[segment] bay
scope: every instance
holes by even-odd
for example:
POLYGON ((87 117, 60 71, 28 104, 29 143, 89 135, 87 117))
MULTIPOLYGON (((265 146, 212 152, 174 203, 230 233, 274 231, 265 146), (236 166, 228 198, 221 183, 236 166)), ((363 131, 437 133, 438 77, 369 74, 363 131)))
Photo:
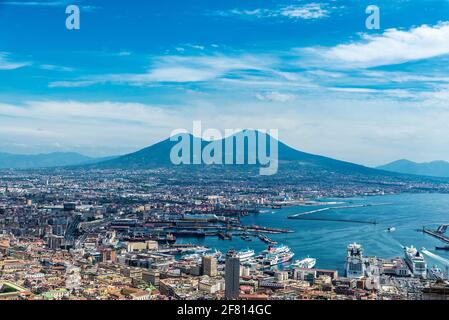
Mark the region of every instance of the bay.
MULTIPOLYGON (((445 246, 444 242, 418 231, 424 227, 435 229, 441 224, 449 224, 449 194, 400 194, 398 195, 372 196, 367 197, 343 199, 325 199, 324 201, 341 201, 345 204, 327 205, 286 207, 278 210, 266 209, 264 213, 254 214, 242 218, 242 223, 248 225, 257 225, 291 229, 294 233, 269 235, 273 240, 290 247, 295 254, 294 259, 300 259, 309 256, 317 259, 317 268, 338 270, 341 275, 344 270, 344 263, 348 244, 356 242, 362 245, 366 256, 376 256, 384 258, 403 256, 403 246, 414 246, 419 249, 425 247, 430 253, 425 256, 429 266, 437 265, 443 268, 449 265, 449 251, 436 251, 434 246, 445 246), (376 225, 349 222, 333 221, 319 221, 297 220, 287 219, 294 214, 319 209, 326 207, 334 207, 330 210, 311 214, 306 217, 313 218, 323 218, 368 221, 377 221, 376 225), (362 207, 344 208, 337 208, 346 205, 371 205, 362 207), (396 232, 387 232, 388 227, 396 227, 396 232)), ((192 238, 182 238, 180 242, 188 242, 202 245, 225 252, 230 249, 242 250, 249 248, 259 252, 266 248, 266 244, 256 238, 249 242, 235 236, 232 240, 222 240, 215 237, 207 237, 202 239, 192 238)))

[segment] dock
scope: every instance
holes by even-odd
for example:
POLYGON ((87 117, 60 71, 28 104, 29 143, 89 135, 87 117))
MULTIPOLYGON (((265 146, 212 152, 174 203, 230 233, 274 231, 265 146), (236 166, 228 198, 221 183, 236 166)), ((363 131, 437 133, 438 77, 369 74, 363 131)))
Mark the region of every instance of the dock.
POLYGON ((289 219, 300 220, 319 221, 323 221, 340 222, 352 223, 369 224, 375 225, 378 223, 375 221, 355 220, 353 219, 345 219, 325 218, 308 217, 302 216, 291 216, 287 218, 289 219))
POLYGON ((277 242, 273 240, 266 236, 267 235, 262 234, 258 233, 260 234, 257 234, 257 237, 264 242, 271 245, 276 245, 277 243, 277 242))
POLYGON ((422 232, 426 234, 430 235, 446 243, 449 243, 449 237, 445 236, 442 231, 446 231, 445 225, 441 226, 436 230, 433 230, 427 229, 423 227, 422 232))

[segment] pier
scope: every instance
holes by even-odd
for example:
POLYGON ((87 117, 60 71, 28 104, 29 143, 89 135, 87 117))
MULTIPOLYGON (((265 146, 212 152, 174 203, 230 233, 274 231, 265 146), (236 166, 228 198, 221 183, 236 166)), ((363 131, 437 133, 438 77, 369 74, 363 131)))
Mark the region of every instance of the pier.
POLYGON ((291 216, 287 218, 290 219, 301 220, 318 221, 322 221, 341 222, 351 223, 370 224, 375 225, 378 223, 375 221, 367 221, 361 220, 347 219, 343 219, 323 218, 318 218, 299 216, 291 216))
POLYGON ((446 229, 447 229, 447 225, 441 225, 437 230, 433 230, 427 229, 423 227, 422 231, 423 233, 428 234, 446 243, 449 243, 449 237, 448 237, 443 234, 446 229))
POLYGON ((265 235, 263 234, 257 234, 257 237, 264 242, 271 245, 276 245, 277 243, 277 242, 271 239, 265 235))

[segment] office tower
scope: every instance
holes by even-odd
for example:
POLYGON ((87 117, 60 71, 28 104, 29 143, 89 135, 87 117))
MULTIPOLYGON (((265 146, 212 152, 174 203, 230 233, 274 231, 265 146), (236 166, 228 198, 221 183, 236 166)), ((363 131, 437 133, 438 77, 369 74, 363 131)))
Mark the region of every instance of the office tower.
POLYGON ((203 275, 207 275, 213 277, 217 275, 217 263, 216 259, 212 256, 203 256, 202 260, 202 264, 203 270, 202 270, 203 275))
POLYGON ((232 250, 227 253, 226 257, 225 268, 225 299, 230 300, 238 299, 239 295, 240 287, 239 274, 240 276, 240 260, 235 251, 232 250))

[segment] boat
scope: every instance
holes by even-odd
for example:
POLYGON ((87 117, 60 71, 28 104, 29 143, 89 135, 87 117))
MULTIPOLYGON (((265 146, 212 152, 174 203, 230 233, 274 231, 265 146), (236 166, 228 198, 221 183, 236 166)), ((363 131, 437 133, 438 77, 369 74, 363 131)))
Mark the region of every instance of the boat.
POLYGON ((393 232, 396 231, 396 228, 394 227, 390 227, 386 230, 389 232, 393 232))
POLYGON ((274 246, 268 246, 268 248, 263 251, 262 254, 278 254, 290 252, 290 248, 288 246, 282 245, 278 245, 274 246))
POLYGON ((432 279, 436 280, 440 280, 444 279, 444 275, 443 271, 437 266, 435 265, 430 269, 429 270, 429 277, 432 279))
POLYGON ((181 258, 182 261, 200 261, 202 257, 201 254, 195 253, 191 254, 183 255, 181 258))
POLYGON ((230 233, 220 232, 218 233, 218 237, 222 239, 223 240, 230 240, 232 239, 232 235, 230 233))
POLYGON ((291 260, 294 255, 295 254, 291 252, 289 247, 284 245, 279 245, 275 246, 270 246, 265 250, 263 251, 261 257, 260 255, 259 259, 263 265, 273 266, 276 265, 280 264, 285 263, 291 260))
POLYGON ((204 254, 209 251, 210 251, 210 249, 206 247, 198 247, 194 249, 193 252, 194 253, 200 254, 204 254))
POLYGON ((405 261, 411 271, 412 275, 423 278, 426 278, 427 274, 427 265, 425 260, 423 256, 417 249, 412 246, 410 247, 406 247, 404 248, 405 254, 405 261))
POLYGON ((317 259, 308 257, 302 260, 295 260, 292 264, 293 267, 301 268, 312 269, 316 264, 316 260, 317 259))
POLYGON ((240 260, 240 262, 244 262, 251 259, 255 254, 254 250, 246 249, 248 250, 239 251, 237 254, 237 256, 240 260))
POLYGON ((295 253, 289 252, 284 252, 286 253, 274 254, 267 254, 262 260, 262 264, 268 266, 274 266, 280 264, 282 264, 288 262, 293 258, 294 254, 295 253))

